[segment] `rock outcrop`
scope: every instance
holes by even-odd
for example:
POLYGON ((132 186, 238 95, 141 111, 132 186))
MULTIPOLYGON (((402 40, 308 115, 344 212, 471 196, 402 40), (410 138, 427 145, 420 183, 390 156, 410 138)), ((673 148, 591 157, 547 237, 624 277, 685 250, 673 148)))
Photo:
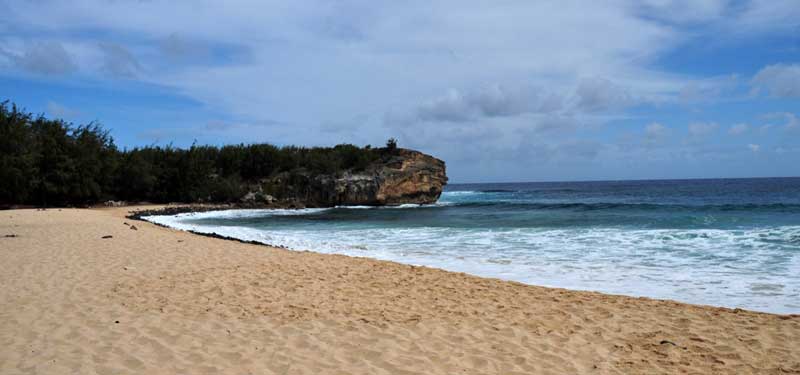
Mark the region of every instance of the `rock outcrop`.
POLYGON ((283 173, 273 177, 261 180, 258 185, 252 185, 247 195, 243 198, 242 203, 247 206, 314 207, 328 207, 340 205, 365 205, 374 206, 412 204, 428 204, 436 202, 448 180, 445 168, 445 163, 441 160, 414 150, 397 149, 374 162, 361 171, 346 171, 338 175, 312 175, 305 173, 283 173))

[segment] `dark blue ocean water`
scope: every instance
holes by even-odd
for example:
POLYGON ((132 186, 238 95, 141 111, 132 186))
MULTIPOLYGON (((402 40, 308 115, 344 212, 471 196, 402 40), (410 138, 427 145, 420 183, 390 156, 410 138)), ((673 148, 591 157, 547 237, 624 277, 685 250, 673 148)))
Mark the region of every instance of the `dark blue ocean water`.
POLYGON ((469 219, 459 224, 466 226, 480 225, 522 227, 620 227, 646 229, 688 229, 699 228, 738 229, 787 225, 800 225, 800 178, 776 178, 768 179, 663 180, 649 181, 556 182, 536 183, 475 184, 449 185, 443 200, 456 203, 461 217, 468 213, 469 219))
POLYGON ((378 258, 536 284, 669 299, 774 312, 800 312, 800 178, 746 179, 466 184, 450 184, 436 205, 387 208, 358 207, 297 210, 240 210, 161 217, 152 219, 174 227, 210 232, 294 248, 378 258))

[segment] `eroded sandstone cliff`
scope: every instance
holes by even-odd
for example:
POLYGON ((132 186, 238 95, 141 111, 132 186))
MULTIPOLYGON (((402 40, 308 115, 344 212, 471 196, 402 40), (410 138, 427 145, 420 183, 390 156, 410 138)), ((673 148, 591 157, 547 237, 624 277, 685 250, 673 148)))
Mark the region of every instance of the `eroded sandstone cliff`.
POLYGON ((313 175, 306 173, 283 173, 260 181, 250 186, 250 192, 242 199, 243 205, 256 206, 303 207, 328 207, 340 205, 368 205, 373 206, 411 204, 428 204, 436 202, 448 180, 444 161, 410 149, 398 149, 386 154, 361 171, 345 171, 337 175, 313 175))

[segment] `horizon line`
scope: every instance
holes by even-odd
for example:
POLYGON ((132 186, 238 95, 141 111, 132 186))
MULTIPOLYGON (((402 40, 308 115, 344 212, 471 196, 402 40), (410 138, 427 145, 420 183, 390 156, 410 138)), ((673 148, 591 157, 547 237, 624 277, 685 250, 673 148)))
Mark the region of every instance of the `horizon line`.
POLYGON ((717 177, 687 178, 642 178, 620 179, 598 179, 576 180, 551 180, 527 181, 473 182, 459 182, 449 183, 445 186, 456 185, 467 185, 490 184, 517 184, 540 183, 572 183, 595 182, 630 182, 637 181, 641 182, 648 181, 692 181, 715 180, 737 180, 760 179, 791 179, 800 178, 800 175, 796 176, 777 176, 755 177, 717 177))

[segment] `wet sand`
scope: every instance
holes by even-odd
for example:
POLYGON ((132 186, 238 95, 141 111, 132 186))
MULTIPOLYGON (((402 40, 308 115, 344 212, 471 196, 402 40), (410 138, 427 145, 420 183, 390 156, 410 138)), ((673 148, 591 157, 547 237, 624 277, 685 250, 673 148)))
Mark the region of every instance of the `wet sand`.
POLYGON ((800 374, 800 318, 663 301, 539 287, 369 259, 291 251, 200 236, 125 218, 130 208, 0 211, 0 373, 5 374, 250 374, 606 374, 610 373, 769 374, 800 374))

